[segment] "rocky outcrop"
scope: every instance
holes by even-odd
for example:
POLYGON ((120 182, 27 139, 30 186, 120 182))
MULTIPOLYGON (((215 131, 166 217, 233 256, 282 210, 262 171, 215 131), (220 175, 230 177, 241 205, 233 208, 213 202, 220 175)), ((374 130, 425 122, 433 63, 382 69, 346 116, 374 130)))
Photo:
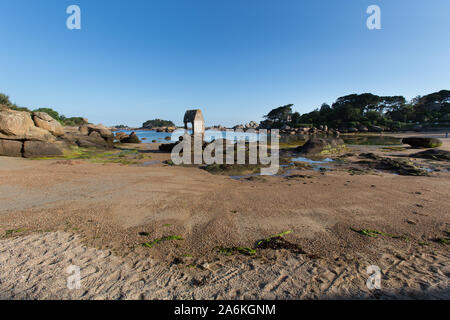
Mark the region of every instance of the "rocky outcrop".
POLYGON ((369 126, 368 131, 373 132, 383 132, 384 130, 385 129, 379 126, 369 126))
POLYGON ((176 142, 174 143, 170 143, 158 145, 160 146, 158 147, 160 151, 167 152, 171 152, 174 147, 181 142, 176 142))
POLYGON ((258 129, 259 127, 258 123, 254 121, 250 121, 249 123, 245 124, 245 129, 258 129))
POLYGON ((23 157, 28 158, 48 157, 51 156, 59 156, 63 155, 63 145, 60 143, 53 143, 42 141, 25 141, 23 149, 23 157))
POLYGON ((114 138, 114 134, 106 127, 100 124, 100 125, 87 124, 79 127, 65 127, 65 135, 61 138, 71 144, 86 148, 109 148, 113 147, 114 138))
POLYGON ((117 132, 115 135, 115 139, 119 141, 120 141, 125 138, 129 136, 124 132, 117 132))
POLYGON ((442 141, 436 138, 422 137, 407 137, 409 138, 404 138, 402 141, 403 144, 407 144, 413 147, 420 148, 435 148, 441 146, 442 146, 442 141))
POLYGON ((37 127, 47 130, 55 136, 60 136, 64 135, 64 129, 62 125, 46 113, 44 112, 34 112, 33 115, 33 119, 36 126, 37 127))
POLYGON ((20 140, 49 141, 54 141, 55 138, 49 131, 42 128, 36 127, 31 117, 30 113, 21 111, 17 111, 6 109, 2 109, 4 110, 0 110, 0 139, 15 140, 20 140))
POLYGON ((89 124, 80 127, 80 132, 83 134, 91 135, 92 132, 96 132, 105 140, 109 142, 112 142, 114 138, 114 135, 110 129, 100 124, 98 125, 89 124))
POLYGON ((0 156, 25 157, 38 157, 60 155, 64 152, 62 144, 56 144, 57 137, 64 135, 63 127, 51 117, 44 113, 38 112, 32 115, 28 112, 11 110, 3 107, 0 111, 0 156))
POLYGON ((430 159, 440 161, 450 161, 450 151, 443 150, 437 149, 430 149, 428 150, 427 150, 416 153, 415 153, 408 156, 412 158, 417 158, 430 159))
POLYGON ((64 127, 57 121, 44 112, 36 112, 32 114, 28 112, 11 110, 4 107, 0 107, 0 156, 26 157, 31 158, 63 155, 65 149, 72 145, 83 147, 105 148, 112 147, 113 143, 113 134, 109 129, 101 125, 85 125, 81 127, 64 127))
POLYGON ((0 140, 0 156, 21 157, 22 155, 23 142, 22 141, 10 140, 0 140))
POLYGON ((141 143, 140 139, 138 137, 135 132, 132 132, 130 135, 120 140, 121 143, 141 143))
POLYGON ((310 156, 317 156, 333 154, 338 153, 345 150, 345 145, 343 140, 339 138, 310 138, 304 145, 297 148, 297 151, 303 154, 310 156))
POLYGON ((408 159, 397 159, 385 157, 378 156, 373 153, 362 153, 358 157, 373 160, 371 161, 363 161, 370 167, 379 170, 391 171, 395 173, 400 175, 415 176, 428 176, 429 174, 426 170, 422 169, 414 164, 413 162, 408 159))

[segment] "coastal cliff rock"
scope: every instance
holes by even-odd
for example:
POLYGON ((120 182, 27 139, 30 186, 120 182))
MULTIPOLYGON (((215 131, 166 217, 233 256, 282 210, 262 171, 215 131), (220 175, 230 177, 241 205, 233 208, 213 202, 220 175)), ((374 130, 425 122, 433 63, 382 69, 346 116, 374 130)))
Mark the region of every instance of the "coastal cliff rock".
POLYGON ((35 126, 35 124, 32 119, 30 113, 22 111, 16 111, 8 109, 2 109, 0 112, 0 139, 15 140, 24 140, 47 141, 53 141, 56 139, 49 131, 35 126))
POLYGON ((404 138, 402 141, 403 144, 407 144, 413 147, 424 148, 434 148, 442 146, 442 141, 436 138, 420 137, 407 137, 409 138, 404 138))
POLYGON ((47 142, 43 141, 25 141, 23 149, 23 157, 28 158, 32 158, 52 156, 58 156, 63 155, 63 151, 62 144, 52 143, 47 142))
POLYGON ((85 125, 81 127, 64 127, 45 112, 36 112, 32 113, 24 111, 17 111, 4 107, 0 107, 0 156, 25 157, 31 158, 63 155, 65 149, 71 145, 83 147, 104 148, 109 148, 113 146, 113 142, 114 136, 110 130, 104 126, 100 125, 85 125))
POLYGON ((34 112, 33 115, 33 119, 36 126, 37 127, 47 130, 55 136, 60 136, 64 135, 64 129, 62 125, 46 113, 44 112, 34 112))
POLYGON ((14 140, 0 140, 0 156, 21 157, 22 155, 23 142, 14 140))

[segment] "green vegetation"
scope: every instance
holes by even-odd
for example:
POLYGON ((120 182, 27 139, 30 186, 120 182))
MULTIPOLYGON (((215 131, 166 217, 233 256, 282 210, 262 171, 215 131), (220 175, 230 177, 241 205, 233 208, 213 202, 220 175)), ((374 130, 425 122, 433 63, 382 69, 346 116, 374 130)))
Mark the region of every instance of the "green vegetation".
POLYGON ((266 166, 261 165, 241 164, 213 164, 209 165, 201 166, 200 168, 207 171, 212 174, 219 175, 239 176, 244 175, 250 174, 259 173, 261 168, 266 166))
POLYGON ((450 231, 444 231, 444 232, 447 236, 448 237, 443 237, 434 239, 434 241, 440 244, 445 245, 449 245, 450 243, 450 231))
POLYGON ((349 228, 353 231, 365 236, 369 237, 376 238, 380 235, 380 236, 384 236, 389 237, 395 239, 399 239, 409 242, 409 238, 406 236, 402 236, 394 235, 380 231, 376 230, 365 229, 359 230, 353 228, 349 228))
POLYGON ((377 230, 373 230, 367 229, 357 230, 353 228, 351 228, 351 230, 360 234, 368 237, 372 237, 377 238, 379 234, 380 235, 385 236, 394 237, 394 236, 387 233, 382 232, 377 230))
POLYGON ((450 244, 450 238, 438 238, 434 240, 436 241, 436 242, 441 244, 446 245, 450 244))
POLYGON ((64 155, 61 156, 33 158, 32 160, 56 160, 60 159, 69 160, 89 160, 90 162, 103 164, 114 163, 125 165, 139 164, 143 161, 152 157, 149 154, 142 153, 135 149, 128 150, 122 150, 104 151, 95 149, 72 146, 70 149, 64 151, 64 155))
POLYGON ((163 163, 170 166, 174 166, 175 165, 173 161, 171 160, 164 160, 163 163))
POLYGON ((274 109, 264 116, 266 120, 260 123, 263 128, 282 128, 285 124, 295 128, 325 125, 332 128, 354 128, 376 126, 389 128, 395 130, 413 128, 419 124, 423 126, 450 126, 450 90, 443 90, 415 98, 408 102, 403 96, 380 96, 368 93, 347 95, 339 98, 331 105, 325 104, 311 112, 302 115, 292 110, 293 104, 285 105, 274 109))
POLYGON ((77 126, 82 125, 87 123, 85 119, 81 117, 72 117, 68 118, 63 115, 61 115, 56 111, 50 108, 38 108, 33 110, 23 107, 18 106, 14 103, 12 103, 7 95, 0 93, 0 105, 3 105, 11 109, 16 111, 37 112, 44 112, 59 122, 63 125, 68 126, 77 126))
POLYGON ((169 120, 155 119, 153 120, 149 120, 143 123, 142 127, 145 128, 149 129, 159 127, 175 127, 175 124, 171 121, 169 120))
POLYGON ((292 233, 292 231, 290 230, 288 230, 275 235, 273 235, 269 237, 259 241, 257 244, 257 246, 259 246, 263 244, 265 242, 269 242, 273 239, 277 238, 281 238, 288 234, 292 233))
POLYGON ((256 250, 246 247, 233 247, 229 248, 221 247, 217 247, 219 253, 229 256, 238 253, 245 255, 251 256, 256 254, 256 250))
POLYGON ((9 237, 17 233, 20 233, 25 231, 25 229, 21 228, 17 229, 13 229, 7 230, 5 231, 5 235, 3 236, 8 237, 9 237))
POLYGON ((293 232, 289 230, 269 237, 257 242, 256 246, 257 247, 253 249, 248 247, 216 247, 217 251, 222 254, 228 256, 236 254, 240 254, 250 256, 256 255, 257 252, 256 249, 275 249, 273 250, 285 249, 289 250, 295 253, 303 254, 305 252, 295 244, 293 244, 283 239, 285 235, 292 233, 293 232))
POLYGON ((141 245, 148 248, 152 248, 155 245, 162 242, 174 240, 182 240, 184 239, 180 236, 168 236, 160 238, 152 240, 154 241, 142 243, 141 245))
POLYGON ((399 151, 403 151, 407 149, 404 147, 392 146, 388 146, 390 147, 383 147, 381 151, 384 152, 399 151))

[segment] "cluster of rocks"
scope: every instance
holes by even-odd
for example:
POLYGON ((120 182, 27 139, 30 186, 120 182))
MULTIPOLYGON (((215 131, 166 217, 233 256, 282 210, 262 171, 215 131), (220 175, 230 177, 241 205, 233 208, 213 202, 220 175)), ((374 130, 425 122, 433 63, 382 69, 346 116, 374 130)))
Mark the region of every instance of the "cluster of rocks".
POLYGON ((12 110, 6 107, 0 107, 0 156, 26 157, 31 158, 49 156, 59 156, 64 154, 64 150, 69 148, 71 145, 83 147, 100 147, 105 148, 112 147, 114 136, 109 129, 101 125, 95 125, 89 124, 78 127, 64 127, 57 121, 44 112, 36 112, 32 113, 24 111, 18 111, 12 110))
POLYGON ((362 125, 357 128, 355 127, 347 127, 339 128, 339 132, 340 131, 344 133, 348 133, 365 132, 379 132, 390 131, 390 129, 379 126, 371 126, 367 127, 362 125))
POLYGON ((287 125, 285 125, 280 129, 280 133, 293 135, 297 134, 308 135, 338 135, 341 133, 346 133, 369 132, 379 132, 388 131, 388 129, 382 127, 376 126, 372 126, 368 127, 364 126, 361 126, 357 128, 353 127, 341 127, 337 129, 335 128, 330 128, 326 125, 321 125, 318 127, 309 127, 293 128, 287 125))
POLYGON ((141 143, 140 139, 138 137, 134 131, 129 134, 129 135, 123 132, 117 132, 115 135, 115 139, 122 143, 141 143))
POLYGON ((361 158, 367 159, 369 161, 359 161, 359 164, 365 164, 374 169, 381 170, 392 171, 400 175, 413 176, 427 176, 429 175, 428 171, 417 166, 413 162, 408 159, 397 159, 379 156, 373 153, 363 153, 358 156, 361 158))
POLYGON ((250 122, 243 125, 243 124, 236 125, 231 129, 236 130, 244 130, 242 131, 251 130, 258 130, 260 127, 258 123, 254 121, 250 121, 250 122))
POLYGON ((223 131, 226 131, 227 129, 228 128, 221 126, 223 125, 213 125, 215 126, 207 127, 206 126, 205 130, 223 131))
POLYGON ((88 147, 105 148, 109 148, 113 146, 114 139, 114 135, 110 129, 100 124, 98 125, 88 124, 78 127, 65 127, 65 133, 62 138, 70 144, 72 145, 76 145, 80 147, 88 147))
POLYGON ((156 127, 154 128, 150 128, 152 129, 146 128, 142 128, 143 130, 147 129, 148 130, 153 130, 157 132, 163 132, 170 133, 175 131, 176 129, 176 127, 156 127))

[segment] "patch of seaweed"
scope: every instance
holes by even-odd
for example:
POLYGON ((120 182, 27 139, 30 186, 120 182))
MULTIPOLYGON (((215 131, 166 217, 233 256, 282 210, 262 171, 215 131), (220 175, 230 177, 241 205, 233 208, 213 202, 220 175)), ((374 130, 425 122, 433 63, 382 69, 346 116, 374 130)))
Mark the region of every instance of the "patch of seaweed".
POLYGON ((180 236, 168 236, 160 238, 152 240, 154 241, 142 243, 141 245, 148 248, 152 248, 155 245, 162 242, 173 240, 182 240, 184 239, 180 236))
POLYGON ((240 254, 251 256, 256 254, 256 251, 257 250, 246 247, 217 247, 216 250, 220 253, 224 255, 228 256, 239 253, 240 254))
POLYGON ((285 249, 298 254, 306 254, 306 253, 301 247, 284 239, 284 236, 293 232, 289 230, 279 234, 273 235, 269 237, 259 241, 258 242, 256 247, 260 249, 269 249, 276 250, 285 249))

